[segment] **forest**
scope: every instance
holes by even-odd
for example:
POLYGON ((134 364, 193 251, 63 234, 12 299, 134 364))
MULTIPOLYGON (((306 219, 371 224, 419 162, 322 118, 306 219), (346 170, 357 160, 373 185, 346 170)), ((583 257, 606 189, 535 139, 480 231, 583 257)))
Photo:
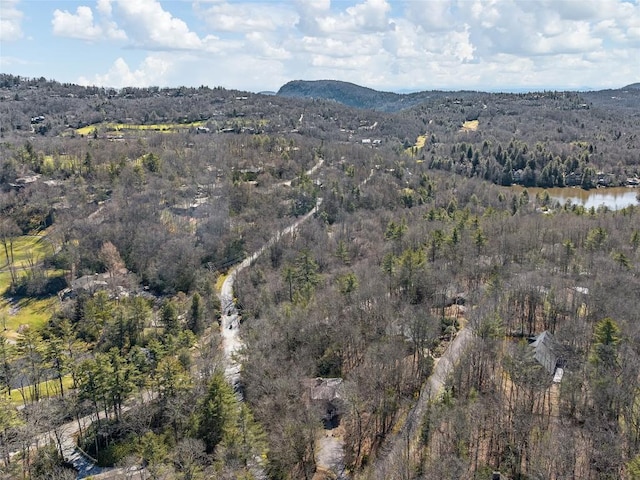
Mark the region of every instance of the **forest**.
POLYGON ((555 201, 540 186, 603 190, 640 184, 640 90, 635 86, 604 92, 544 92, 520 94, 472 92, 424 92, 404 109, 388 107, 399 99, 377 91, 357 90, 356 105, 342 103, 353 87, 323 81, 320 93, 287 96, 259 94, 208 87, 102 89, 1 74, 0 83, 0 478, 77 479, 69 451, 80 452, 106 478, 201 479, 487 479, 499 471, 502 479, 640 479, 640 278, 640 211, 635 204, 616 210, 555 201), (238 317, 241 347, 232 360, 240 364, 240 382, 228 381, 227 320, 238 317), (230 275, 234 279, 231 305, 220 294, 230 275), (338 447, 328 465, 323 452, 327 441, 338 447))

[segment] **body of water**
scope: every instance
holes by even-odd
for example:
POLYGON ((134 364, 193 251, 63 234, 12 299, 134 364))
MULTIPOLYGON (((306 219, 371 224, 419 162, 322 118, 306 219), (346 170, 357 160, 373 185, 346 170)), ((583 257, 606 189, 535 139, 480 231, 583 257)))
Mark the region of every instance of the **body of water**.
MULTIPOLYGON (((592 207, 596 209, 602 206, 606 206, 609 210, 619 210, 627 207, 631 205, 639 205, 638 196, 640 189, 625 187, 615 187, 586 190, 580 188, 566 187, 564 188, 551 188, 547 189, 537 188, 526 188, 529 198, 533 200, 537 194, 547 191, 552 200, 564 205, 569 201, 573 204, 578 204, 583 206, 588 209, 592 207)), ((521 187, 512 187, 517 189, 518 193, 525 189, 521 187)))

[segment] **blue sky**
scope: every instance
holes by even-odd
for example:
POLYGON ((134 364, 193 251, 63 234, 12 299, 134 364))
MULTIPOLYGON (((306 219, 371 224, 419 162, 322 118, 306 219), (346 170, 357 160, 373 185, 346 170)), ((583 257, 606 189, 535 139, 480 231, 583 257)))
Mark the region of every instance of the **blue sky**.
POLYGON ((512 90, 614 88, 640 81, 640 0, 188 0, 95 0, 73 1, 41 0, 0 0, 0 71, 28 77, 44 77, 66 82, 113 87, 136 86, 220 86, 252 91, 275 90, 291 79, 334 79, 352 82, 380 90, 407 91, 438 89, 512 90))

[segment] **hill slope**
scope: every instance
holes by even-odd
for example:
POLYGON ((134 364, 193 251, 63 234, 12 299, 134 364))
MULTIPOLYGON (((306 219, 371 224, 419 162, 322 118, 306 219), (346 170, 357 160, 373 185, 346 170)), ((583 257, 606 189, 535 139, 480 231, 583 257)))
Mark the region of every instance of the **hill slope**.
POLYGON ((390 92, 383 92, 360 86, 352 83, 332 80, 322 80, 312 81, 294 80, 281 87, 276 95, 295 98, 310 98, 332 100, 351 107, 389 112, 394 112, 410 108, 421 103, 430 98, 446 96, 448 92, 422 92, 407 94, 401 94, 390 92))
MULTIPOLYGON (((331 100, 352 107, 387 112, 396 112, 405 110, 430 100, 454 96, 459 100, 475 97, 482 92, 466 91, 449 92, 445 91, 424 91, 406 94, 379 91, 347 82, 331 80, 323 80, 311 81, 295 80, 287 83, 280 88, 276 95, 292 98, 307 98, 331 100)), ((617 89, 585 92, 580 93, 586 102, 592 102, 596 105, 610 107, 637 108, 640 103, 640 96, 636 94, 640 89, 640 82, 617 89)))

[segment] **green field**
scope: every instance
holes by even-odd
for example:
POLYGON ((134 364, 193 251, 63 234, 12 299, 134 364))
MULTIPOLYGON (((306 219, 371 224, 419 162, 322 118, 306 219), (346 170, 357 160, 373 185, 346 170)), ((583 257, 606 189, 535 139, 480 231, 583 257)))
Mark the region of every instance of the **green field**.
MULTIPOLYGON (((53 253, 53 249, 46 239, 44 234, 28 235, 16 237, 13 241, 13 254, 14 266, 19 270, 30 267, 30 262, 36 263, 44 258, 44 257, 53 253)), ((3 271, 7 268, 8 260, 4 248, 0 246, 0 267, 3 271)), ((0 292, 4 284, 0 283, 0 292)))
POLYGON ((136 124, 112 123, 104 123, 89 125, 75 130, 76 134, 85 136, 92 135, 97 130, 99 134, 114 133, 125 131, 153 131, 170 133, 205 125, 205 121, 195 121, 197 122, 181 123, 149 124, 150 125, 136 124))
POLYGON ((409 147, 404 151, 408 154, 411 155, 415 155, 419 150, 423 149, 426 144, 427 139, 427 135, 425 134, 426 135, 421 135, 417 137, 416 142, 413 147, 409 147))
MULTIPOLYGON (((52 397, 60 395, 60 383, 58 379, 54 379, 39 383, 40 398, 52 397)), ((23 390, 17 389, 12 389, 8 398, 11 403, 17 405, 29 402, 31 399, 31 394, 32 390, 29 386, 25 386, 23 390)), ((65 391, 72 388, 73 383, 71 375, 67 375, 62 377, 63 387, 65 391)))
POLYGON ((40 327, 44 325, 55 311, 59 302, 57 296, 41 299, 35 299, 25 298, 21 299, 16 302, 9 302, 6 297, 0 297, 0 329, 5 329, 5 337, 15 340, 22 325, 28 325, 32 327, 40 327))
MULTIPOLYGON (((28 325, 36 327, 43 325, 51 316, 58 303, 57 296, 43 299, 22 298, 10 303, 7 293, 11 285, 11 274, 9 270, 4 248, 0 248, 0 293, 5 296, 0 297, 0 329, 4 330, 7 338, 16 338, 21 325, 28 325)), ((48 255, 53 253, 53 248, 45 239, 44 235, 19 236, 13 241, 14 264, 18 278, 23 276, 30 267, 39 263, 48 255)), ((46 272, 49 276, 61 273, 51 270, 46 272)))
POLYGON ((72 171, 74 167, 78 162, 77 158, 70 156, 72 155, 63 154, 61 155, 44 155, 43 162, 43 170, 50 172, 54 172, 58 170, 68 171, 72 171))
POLYGON ((477 120, 473 120, 469 121, 464 122, 461 130, 464 131, 475 131, 478 129, 479 125, 479 121, 477 120))

